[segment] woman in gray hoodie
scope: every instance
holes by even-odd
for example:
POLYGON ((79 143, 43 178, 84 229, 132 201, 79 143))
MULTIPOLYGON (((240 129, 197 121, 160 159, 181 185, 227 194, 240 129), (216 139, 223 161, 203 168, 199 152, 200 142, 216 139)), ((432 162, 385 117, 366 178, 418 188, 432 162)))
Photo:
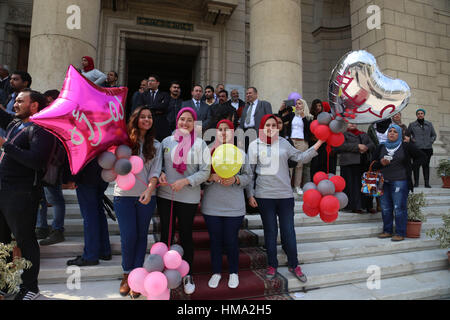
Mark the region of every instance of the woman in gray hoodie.
MULTIPOLYGON (((248 185, 251 180, 251 170, 248 161, 245 161, 238 173, 232 177, 226 179, 222 178, 216 174, 212 167, 211 174, 206 184, 203 195, 201 208, 208 230, 210 238, 210 250, 213 274, 208 283, 209 288, 217 288, 221 278, 222 264, 222 250, 224 246, 226 250, 229 267, 229 276, 228 287, 233 289, 238 287, 239 283, 238 271, 239 253, 239 246, 238 233, 246 212, 244 193, 244 188, 248 185)), ((211 154, 222 144, 233 144, 234 140, 234 124, 229 120, 225 119, 218 122, 216 129, 216 139, 211 154)), ((244 151, 240 150, 243 159, 247 158, 244 151)))
POLYGON ((277 254, 277 240, 278 232, 277 215, 279 220, 282 246, 288 257, 289 270, 302 282, 308 281, 298 264, 296 237, 294 223, 294 198, 290 183, 288 160, 306 163, 310 162, 312 158, 318 155, 317 151, 324 141, 318 140, 314 145, 304 152, 295 148, 285 139, 278 136, 278 127, 276 117, 272 115, 267 115, 262 118, 259 129, 259 138, 250 143, 248 151, 249 161, 253 172, 256 176, 255 183, 250 183, 246 190, 249 197, 249 206, 258 207, 263 222, 265 246, 267 250, 268 260, 268 265, 265 278, 273 279, 276 275, 278 265, 277 254))
POLYGON ((184 250, 183 258, 190 266, 189 274, 182 278, 185 294, 192 294, 195 290, 195 285, 192 276, 192 269, 194 253, 192 233, 192 229, 194 218, 200 199, 201 190, 200 185, 209 178, 211 158, 209 150, 205 142, 196 136, 195 123, 197 116, 196 112, 191 108, 182 108, 177 115, 176 129, 173 135, 165 138, 162 142, 162 150, 163 154, 162 171, 159 179, 160 185, 157 192, 157 205, 161 221, 161 242, 169 243, 169 233, 171 244, 175 232, 175 222, 177 218, 181 244, 184 250))

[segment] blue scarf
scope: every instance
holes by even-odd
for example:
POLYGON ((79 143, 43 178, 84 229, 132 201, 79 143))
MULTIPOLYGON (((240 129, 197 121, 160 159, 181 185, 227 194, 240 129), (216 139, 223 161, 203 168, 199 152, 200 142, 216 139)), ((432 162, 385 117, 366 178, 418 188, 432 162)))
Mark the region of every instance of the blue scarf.
POLYGON ((393 123, 390 126, 389 124, 388 133, 390 129, 393 128, 398 132, 398 137, 396 141, 392 142, 389 139, 384 142, 386 149, 392 149, 390 150, 397 148, 402 142, 402 129, 397 125, 393 123))

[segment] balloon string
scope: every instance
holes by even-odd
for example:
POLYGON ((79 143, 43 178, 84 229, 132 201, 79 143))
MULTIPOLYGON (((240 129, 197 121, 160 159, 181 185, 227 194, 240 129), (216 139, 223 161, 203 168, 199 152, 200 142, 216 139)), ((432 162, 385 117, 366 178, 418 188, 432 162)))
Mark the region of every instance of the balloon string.
POLYGON ((331 147, 328 143, 326 146, 327 158, 327 174, 329 174, 329 165, 330 159, 331 147))

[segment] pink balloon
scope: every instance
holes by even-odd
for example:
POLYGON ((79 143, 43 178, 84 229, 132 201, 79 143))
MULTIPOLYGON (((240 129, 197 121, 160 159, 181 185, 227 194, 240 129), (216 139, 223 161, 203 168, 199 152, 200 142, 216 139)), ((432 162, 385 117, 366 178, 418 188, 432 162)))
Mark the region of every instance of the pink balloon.
POLYGON ((162 242, 158 242, 154 244, 153 245, 150 250, 150 254, 157 254, 161 256, 162 258, 168 252, 168 248, 166 244, 162 242))
POLYGON ((132 170, 130 171, 134 174, 137 174, 141 172, 143 168, 144 164, 144 163, 141 157, 137 156, 131 156, 129 159, 132 165, 132 170))
POLYGON ((188 263, 184 260, 182 260, 180 266, 175 270, 179 271, 182 277, 186 276, 188 273, 190 268, 188 263))
POLYGON ((130 190, 134 187, 136 180, 136 179, 133 173, 132 174, 131 172, 124 176, 118 175, 117 174, 116 182, 119 188, 123 190, 130 190))
POLYGON ((29 119, 58 137, 63 144, 67 152, 72 174, 76 174, 90 161, 113 145, 129 144, 129 140, 126 127, 125 116, 125 105, 128 88, 123 87, 117 88, 103 88, 96 85, 84 77, 71 65, 68 69, 60 95, 52 104, 29 119))
POLYGON ((181 255, 176 251, 174 250, 169 250, 164 256, 163 258, 165 266, 168 269, 176 269, 180 266, 182 259, 181 255))
POLYGON ((162 294, 167 288, 168 282, 166 276, 161 272, 155 271, 150 273, 145 277, 144 282, 144 286, 145 290, 149 296, 158 296, 162 294))
POLYGON ((147 300, 170 300, 170 289, 167 288, 163 293, 157 296, 149 295, 145 296, 147 297, 147 300))
POLYGON ((143 294, 145 291, 144 285, 144 281, 146 277, 149 273, 147 272, 145 268, 137 268, 133 270, 129 273, 128 280, 128 284, 131 289, 132 290, 139 293, 143 294))

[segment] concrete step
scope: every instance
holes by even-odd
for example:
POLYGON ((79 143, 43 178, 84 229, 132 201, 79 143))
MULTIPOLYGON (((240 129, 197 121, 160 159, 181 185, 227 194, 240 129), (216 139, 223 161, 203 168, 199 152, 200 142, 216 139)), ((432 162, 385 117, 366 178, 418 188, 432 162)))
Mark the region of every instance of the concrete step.
POLYGON ((428 272, 386 279, 381 279, 379 288, 369 289, 366 281, 356 283, 309 291, 305 293, 301 292, 291 293, 291 297, 296 300, 392 300, 447 299, 450 295, 450 272, 447 270, 428 272))
MULTIPOLYGON (((369 270, 374 266, 379 270, 381 279, 385 279, 406 276, 414 274, 448 269, 447 249, 434 249, 421 251, 391 254, 379 256, 374 256, 334 261, 305 264, 301 266, 308 279, 306 283, 300 282, 293 274, 289 272, 287 267, 282 267, 278 268, 278 272, 288 280, 288 287, 290 292, 322 288, 354 283, 359 283, 367 280, 374 272, 369 270)), ((450 271, 447 276, 441 279, 442 282, 450 283, 450 271)))
MULTIPOLYGON (((371 222, 348 224, 325 224, 318 226, 295 227, 297 243, 330 241, 339 240, 373 237, 377 236, 378 234, 382 232, 382 221, 371 222)), ((431 228, 441 226, 443 223, 441 218, 431 218, 422 224, 422 232, 429 230, 431 228)), ((259 245, 262 246, 264 243, 264 233, 263 229, 255 229, 250 231, 254 233, 258 236, 259 245)), ((280 234, 278 234, 278 244, 281 244, 280 234)))

